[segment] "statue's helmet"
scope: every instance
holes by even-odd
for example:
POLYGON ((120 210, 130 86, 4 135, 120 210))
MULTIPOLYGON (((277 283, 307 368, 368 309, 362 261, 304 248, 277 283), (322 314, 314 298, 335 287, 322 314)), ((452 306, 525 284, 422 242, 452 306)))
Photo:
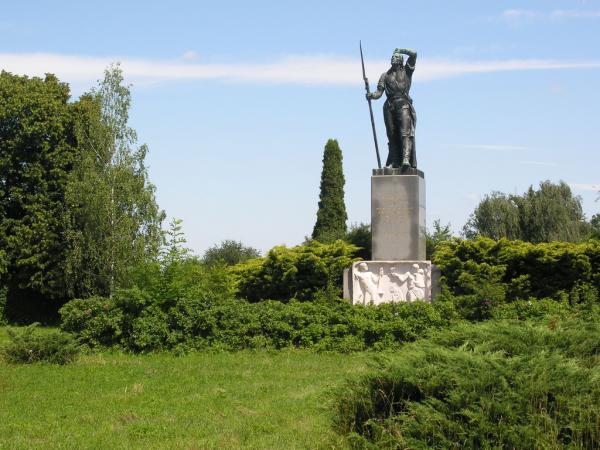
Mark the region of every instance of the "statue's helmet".
POLYGON ((391 64, 394 65, 402 65, 403 63, 403 57, 398 48, 396 48, 393 53, 391 59, 391 64))

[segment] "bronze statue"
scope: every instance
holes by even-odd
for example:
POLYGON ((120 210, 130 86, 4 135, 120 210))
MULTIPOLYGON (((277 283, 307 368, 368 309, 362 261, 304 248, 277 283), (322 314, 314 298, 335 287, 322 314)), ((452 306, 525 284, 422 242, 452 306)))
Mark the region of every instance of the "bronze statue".
POLYGON ((409 92, 416 61, 417 53, 410 49, 400 49, 396 48, 393 53, 391 60, 391 68, 382 74, 377 86, 377 91, 366 94, 367 100, 379 99, 385 90, 386 98, 383 109, 389 150, 386 167, 407 169, 412 168, 417 169, 415 142, 416 113, 409 92), (408 56, 406 64, 403 60, 403 54, 408 56))

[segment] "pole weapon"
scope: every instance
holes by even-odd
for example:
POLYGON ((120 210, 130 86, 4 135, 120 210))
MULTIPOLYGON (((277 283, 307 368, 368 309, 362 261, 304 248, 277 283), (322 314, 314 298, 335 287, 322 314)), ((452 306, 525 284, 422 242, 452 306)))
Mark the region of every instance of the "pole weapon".
MULTIPOLYGON (((367 95, 367 100, 368 102, 371 122, 376 153, 377 158, 378 168, 381 169, 381 163, 376 132, 375 124, 374 119, 371 102, 371 100, 367 95)), ((362 44, 359 40, 359 44, 361 59, 363 79, 365 83, 366 94, 370 93, 369 83, 365 73, 364 58, 363 59, 362 44)))

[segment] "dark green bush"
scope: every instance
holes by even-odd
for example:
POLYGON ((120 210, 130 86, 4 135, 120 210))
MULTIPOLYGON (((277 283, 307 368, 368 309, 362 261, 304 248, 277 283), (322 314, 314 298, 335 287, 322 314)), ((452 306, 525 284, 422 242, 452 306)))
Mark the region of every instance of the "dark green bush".
POLYGON ((70 335, 56 330, 41 332, 37 328, 37 324, 33 324, 20 330, 7 329, 10 340, 2 349, 2 355, 8 363, 17 364, 25 364, 39 362, 64 365, 74 361, 79 351, 74 339, 70 335))
POLYGON ((341 292, 343 270, 351 266, 354 261, 353 255, 359 248, 339 240, 329 244, 323 244, 316 241, 311 241, 305 245, 290 248, 283 246, 277 246, 270 250, 266 257, 252 260, 233 267, 232 272, 236 279, 239 296, 250 301, 257 301, 267 299, 272 299, 286 302, 293 298, 301 300, 311 299, 318 291, 328 288, 336 288, 341 292))
POLYGON ((250 303, 239 299, 181 298, 175 301, 164 302, 152 301, 138 311, 134 308, 126 309, 130 304, 139 305, 137 301, 126 302, 121 299, 97 299, 72 301, 61 309, 64 330, 74 333, 82 343, 92 346, 106 346, 117 345, 133 351, 147 351, 176 348, 218 348, 232 350, 255 348, 271 348, 276 349, 288 347, 312 348, 322 350, 354 351, 358 350, 392 348, 425 335, 431 330, 446 327, 456 316, 451 302, 400 304, 390 304, 378 306, 353 306, 329 293, 318 293, 312 302, 294 300, 288 303, 270 300, 256 303, 250 303))
POLYGON ((503 239, 496 241, 486 238, 478 238, 474 240, 455 239, 440 243, 438 250, 433 256, 433 261, 441 270, 443 284, 455 295, 482 295, 476 292, 478 286, 491 287, 493 292, 486 294, 491 302, 501 303, 504 297, 505 301, 524 300, 531 298, 551 298, 560 299, 563 294, 569 294, 576 285, 587 284, 596 289, 600 289, 600 241, 591 240, 585 243, 576 244, 560 242, 534 244, 503 239))
POLYGON ((391 360, 381 362, 379 368, 357 380, 351 381, 337 393, 335 404, 337 429, 346 436, 355 448, 417 448, 448 449, 511 448, 528 449, 551 448, 600 448, 600 325, 596 322, 572 320, 565 322, 551 322, 547 325, 518 322, 490 322, 474 325, 463 325, 439 332, 430 339, 406 346, 391 360))

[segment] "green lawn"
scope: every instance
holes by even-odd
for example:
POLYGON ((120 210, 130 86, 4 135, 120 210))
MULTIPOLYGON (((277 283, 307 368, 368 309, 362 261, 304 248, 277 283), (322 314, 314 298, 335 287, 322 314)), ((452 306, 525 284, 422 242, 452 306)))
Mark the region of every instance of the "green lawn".
MULTIPOLYGON (((179 357, 171 354, 125 355, 106 352, 83 356, 75 364, 67 366, 34 365, 24 366, 10 366, 0 361, 0 448, 51 448, 55 449, 118 448, 175 448, 179 449, 232 448, 289 449, 298 448, 341 448, 345 443, 329 428, 328 391, 346 379, 365 372, 369 356, 365 354, 348 355, 289 350, 275 352, 197 353, 179 357)), ((7 339, 5 330, 0 328, 0 344, 7 339)))

